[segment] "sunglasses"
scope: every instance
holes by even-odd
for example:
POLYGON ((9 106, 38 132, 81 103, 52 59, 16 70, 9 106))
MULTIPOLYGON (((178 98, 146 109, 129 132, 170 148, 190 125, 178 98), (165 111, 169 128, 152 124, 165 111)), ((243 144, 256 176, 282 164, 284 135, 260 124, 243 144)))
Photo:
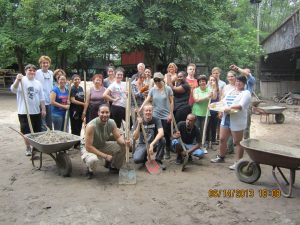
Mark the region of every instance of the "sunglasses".
POLYGON ((156 78, 155 77, 154 82, 160 82, 162 80, 160 78, 156 78))

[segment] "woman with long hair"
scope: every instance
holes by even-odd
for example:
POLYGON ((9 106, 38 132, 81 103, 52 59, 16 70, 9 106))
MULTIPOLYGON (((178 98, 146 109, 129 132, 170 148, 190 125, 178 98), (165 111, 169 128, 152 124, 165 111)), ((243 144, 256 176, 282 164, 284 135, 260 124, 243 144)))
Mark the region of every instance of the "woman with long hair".
POLYGON ((114 82, 115 78, 115 70, 114 66, 108 66, 106 70, 107 72, 107 76, 104 80, 103 83, 105 84, 103 84, 106 89, 110 84, 114 82))
POLYGON ((100 105, 107 103, 106 99, 104 97, 104 93, 106 89, 103 85, 103 78, 102 74, 95 74, 92 78, 93 84, 94 86, 90 88, 89 92, 88 92, 86 97, 86 101, 83 112, 82 117, 83 120, 86 119, 86 123, 90 122, 92 120, 98 116, 98 110, 100 105))
POLYGON ((67 110, 68 110, 70 106, 68 90, 66 86, 67 80, 65 75, 61 75, 57 78, 58 86, 54 86, 54 87, 50 95, 50 99, 52 107, 52 119, 54 127, 54 130, 58 130, 63 131, 64 127, 65 114, 67 110))
POLYGON ((170 86, 171 83, 175 82, 175 81, 177 77, 177 71, 178 69, 175 63, 170 63, 167 68, 167 72, 164 77, 164 80, 166 84, 170 86))
MULTIPOLYGON (((218 112, 213 110, 210 110, 210 119, 207 126, 206 139, 207 143, 211 142, 213 145, 217 144, 216 140, 217 130, 218 122, 219 124, 218 112)), ((213 93, 213 96, 216 98, 211 98, 211 103, 220 101, 220 97, 221 93, 220 93, 218 84, 218 80, 214 75, 210 75, 208 83, 210 88, 213 93)))
MULTIPOLYGON (((80 136, 80 134, 82 127, 82 115, 84 108, 85 105, 84 100, 84 93, 83 88, 79 85, 81 81, 80 76, 76 74, 75 73, 72 77, 72 81, 73 85, 71 88, 70 99, 71 104, 70 107, 70 116, 71 128, 71 132, 72 134, 80 136)), ((75 147, 79 146, 79 144, 74 146, 75 147)))
POLYGON ((118 128, 122 127, 121 126, 122 120, 125 120, 125 116, 126 110, 125 111, 127 95, 126 92, 126 83, 122 81, 123 79, 124 73, 124 69, 120 67, 116 69, 115 74, 115 81, 111 84, 109 86, 105 91, 103 95, 104 98, 108 101, 112 102, 111 109, 111 118, 115 121, 118 128))

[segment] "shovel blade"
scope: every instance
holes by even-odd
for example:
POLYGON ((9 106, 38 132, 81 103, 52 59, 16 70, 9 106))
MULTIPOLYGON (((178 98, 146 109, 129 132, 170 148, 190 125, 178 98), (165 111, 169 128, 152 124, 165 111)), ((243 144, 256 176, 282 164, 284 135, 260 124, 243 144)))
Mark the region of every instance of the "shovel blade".
POLYGON ((187 156, 183 158, 183 162, 181 171, 183 172, 185 169, 188 162, 188 157, 187 156))
POLYGON ((159 164, 154 160, 147 160, 145 164, 147 169, 150 174, 159 174, 161 172, 159 164))
POLYGON ((121 168, 119 171, 119 184, 123 185, 132 184, 136 184, 136 174, 135 169, 127 168, 121 168))

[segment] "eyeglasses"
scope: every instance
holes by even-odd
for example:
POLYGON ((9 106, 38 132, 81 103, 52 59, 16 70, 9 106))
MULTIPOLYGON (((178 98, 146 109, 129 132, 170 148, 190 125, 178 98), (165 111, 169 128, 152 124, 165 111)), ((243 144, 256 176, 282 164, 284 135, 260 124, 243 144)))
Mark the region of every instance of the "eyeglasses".
POLYGON ((154 78, 154 82, 161 82, 161 79, 159 78, 154 78))

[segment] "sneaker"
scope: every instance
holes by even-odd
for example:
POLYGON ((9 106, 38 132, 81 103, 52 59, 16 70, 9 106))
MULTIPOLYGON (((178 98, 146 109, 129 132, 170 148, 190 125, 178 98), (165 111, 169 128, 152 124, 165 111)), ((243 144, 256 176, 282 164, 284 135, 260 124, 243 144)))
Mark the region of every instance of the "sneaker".
POLYGON ((170 156, 170 151, 166 150, 164 157, 165 160, 172 158, 170 156))
POLYGON ((25 149, 25 155, 27 156, 31 156, 32 154, 32 152, 30 147, 27 147, 26 151, 25 149))
POLYGON ((166 170, 166 167, 161 160, 156 160, 158 159, 154 160, 160 165, 160 167, 162 170, 166 170))
POLYGON ((237 163, 236 161, 233 165, 229 166, 230 171, 231 170, 235 170, 236 169, 236 165, 237 163))
POLYGON ((181 155, 177 155, 177 157, 175 163, 175 164, 179 165, 183 163, 183 159, 181 155))
POLYGON ((90 171, 89 170, 87 167, 87 172, 86 173, 87 179, 92 179, 94 174, 92 173, 94 172, 90 171))
POLYGON ((222 157, 218 155, 217 155, 215 159, 211 159, 210 162, 213 163, 223 163, 224 161, 224 157, 222 157))

